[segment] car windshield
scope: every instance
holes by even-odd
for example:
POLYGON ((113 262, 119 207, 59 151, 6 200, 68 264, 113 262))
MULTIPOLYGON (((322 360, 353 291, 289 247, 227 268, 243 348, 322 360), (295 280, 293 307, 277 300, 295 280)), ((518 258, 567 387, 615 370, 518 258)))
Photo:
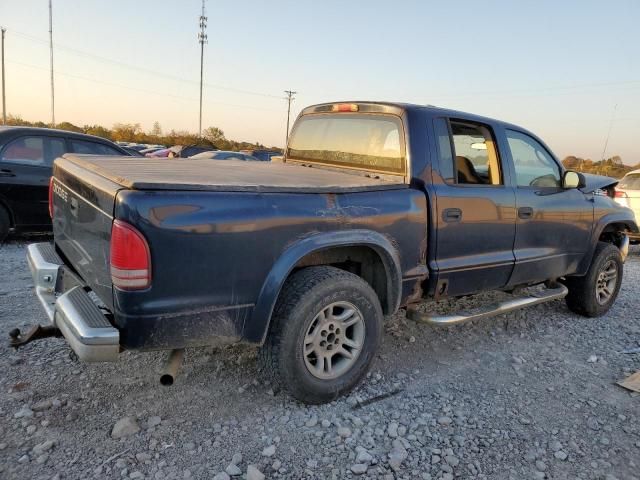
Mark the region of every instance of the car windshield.
POLYGON ((621 180, 619 184, 620 188, 627 189, 636 190, 640 190, 640 173, 636 174, 628 174, 621 180))
POLYGON ((389 115, 343 114, 314 114, 303 116, 297 121, 288 145, 287 158, 315 163, 392 173, 405 173, 404 145, 400 118, 389 115))

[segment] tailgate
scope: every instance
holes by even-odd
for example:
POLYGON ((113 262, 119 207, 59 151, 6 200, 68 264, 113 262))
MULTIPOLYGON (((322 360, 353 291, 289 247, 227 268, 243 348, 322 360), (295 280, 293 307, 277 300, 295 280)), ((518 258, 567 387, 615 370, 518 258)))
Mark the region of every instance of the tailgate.
POLYGON ((113 303, 109 264, 109 252, 114 203, 117 193, 122 187, 80 166, 62 158, 55 161, 52 190, 54 241, 58 248, 71 266, 82 278, 85 282, 110 309, 113 303))

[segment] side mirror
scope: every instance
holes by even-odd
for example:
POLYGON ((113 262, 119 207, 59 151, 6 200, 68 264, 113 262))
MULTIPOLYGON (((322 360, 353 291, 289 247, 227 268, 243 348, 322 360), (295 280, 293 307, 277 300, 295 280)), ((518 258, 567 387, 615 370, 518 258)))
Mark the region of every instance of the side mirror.
POLYGON ((584 187, 586 183, 584 176, 580 173, 573 171, 565 171, 563 178, 563 188, 567 189, 571 189, 584 187))

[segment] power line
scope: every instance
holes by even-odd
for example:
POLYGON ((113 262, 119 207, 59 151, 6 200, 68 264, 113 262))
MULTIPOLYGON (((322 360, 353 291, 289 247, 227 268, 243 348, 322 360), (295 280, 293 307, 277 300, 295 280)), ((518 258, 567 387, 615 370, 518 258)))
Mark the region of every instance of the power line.
POLYGON ((199 22, 200 27, 200 31, 198 35, 198 41, 200 44, 201 55, 200 56, 200 86, 199 109, 199 127, 198 136, 201 137, 202 135, 202 109, 203 87, 203 62, 204 44, 207 43, 207 33, 206 35, 207 18, 205 15, 205 0, 202 0, 202 11, 199 22))
MULTIPOLYGON (((56 43, 55 44, 56 49, 68 52, 73 54, 105 63, 116 65, 122 68, 139 71, 139 72, 169 79, 174 81, 192 84, 199 83, 190 79, 170 75, 164 72, 158 71, 112 59, 56 43)), ((282 96, 232 87, 204 82, 204 86, 210 88, 228 91, 241 94, 271 98, 281 100, 282 96)), ((21 32, 10 30, 13 34, 31 41, 39 43, 47 44, 48 42, 37 37, 21 32)))
MULTIPOLYGON (((89 82, 129 90, 146 93, 159 96, 166 97, 193 102, 195 102, 199 99, 195 98, 182 96, 140 88, 109 82, 57 70, 55 70, 56 74, 89 82)), ((214 104, 264 111, 277 112, 281 110, 264 108, 248 105, 235 104, 215 101, 209 102, 214 104)), ((44 70, 49 70, 49 68, 11 60, 7 60, 7 63, 18 65, 29 68, 44 70)))
POLYGON ((299 92, 288 90, 283 91, 287 94, 288 108, 287 113, 287 117, 286 136, 285 149, 288 142, 289 134, 290 114, 291 102, 296 98, 292 96, 296 94, 299 92))

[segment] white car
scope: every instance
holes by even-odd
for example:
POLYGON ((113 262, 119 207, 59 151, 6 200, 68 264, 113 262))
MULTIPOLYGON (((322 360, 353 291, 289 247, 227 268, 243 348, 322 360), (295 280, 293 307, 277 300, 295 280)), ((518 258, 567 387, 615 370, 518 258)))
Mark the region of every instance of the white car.
POLYGON ((615 198, 616 202, 624 206, 632 209, 635 215, 636 219, 640 219, 640 170, 635 170, 626 174, 620 181, 616 187, 615 198))

